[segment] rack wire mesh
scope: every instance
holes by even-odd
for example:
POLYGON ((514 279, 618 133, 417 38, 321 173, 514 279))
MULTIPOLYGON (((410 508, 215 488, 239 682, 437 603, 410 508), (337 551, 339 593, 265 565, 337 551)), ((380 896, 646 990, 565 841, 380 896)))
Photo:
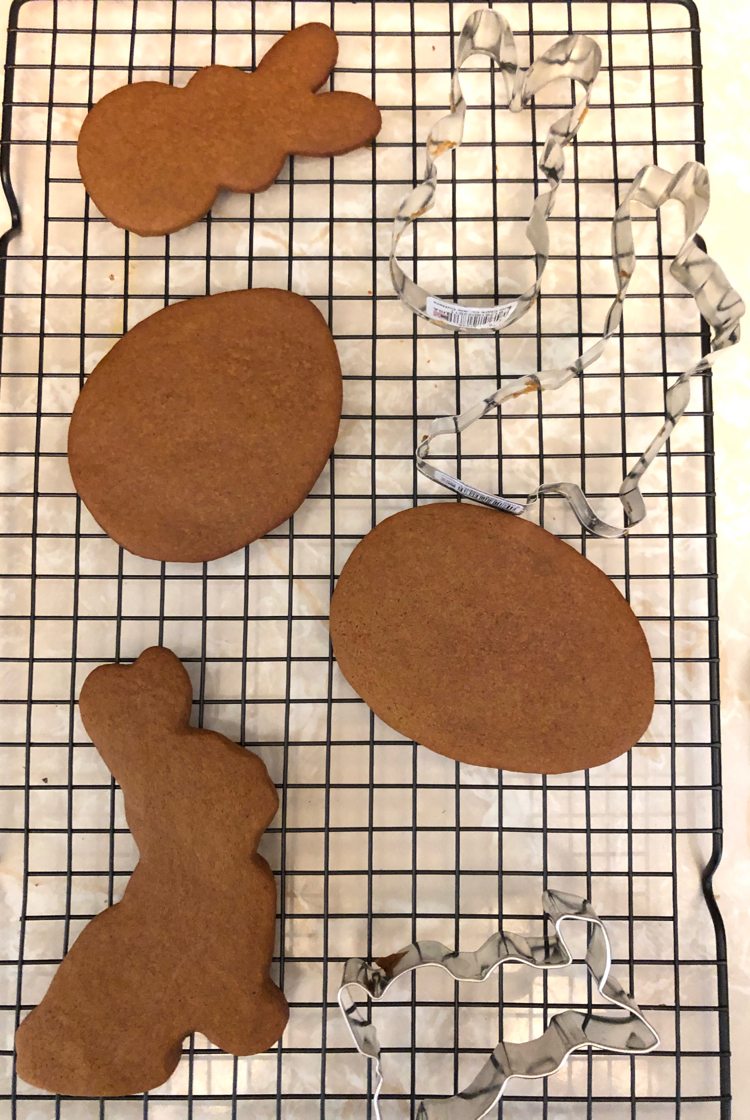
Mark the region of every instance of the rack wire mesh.
MULTIPOLYGON (((326 631, 329 598, 344 560, 373 523, 415 502, 451 500, 413 470, 415 438, 435 414, 453 412, 553 353, 556 366, 599 329, 612 293, 608 227, 623 187, 647 161, 671 168, 703 155, 699 23, 691 2, 515 1, 502 5, 529 59, 571 29, 595 35, 605 55, 589 118, 572 149, 552 226, 553 252, 536 312, 499 337, 454 337, 415 320, 393 296, 386 268, 390 224, 396 203, 418 178, 428 125, 446 109, 456 34, 473 3, 210 0, 15 0, 11 10, 2 135, 2 178, 20 233, 3 239, 2 470, 2 1013, 3 1107, 22 1120, 89 1117, 369 1118, 368 1065, 353 1052, 334 1002, 343 959, 387 953, 420 936, 475 949, 500 923, 539 932, 541 890, 548 885, 589 896, 613 933, 616 971, 660 1029, 663 1048, 645 1059, 580 1055, 550 1081, 513 1084, 499 1115, 516 1118, 728 1117, 729 1051, 725 943, 710 885, 721 839, 715 538, 710 377, 695 386, 690 411, 648 477, 648 521, 623 542, 588 540, 554 500, 542 504, 540 520, 605 570, 629 598, 645 627, 655 661, 658 703, 649 734, 628 756, 590 772, 543 778, 460 766, 404 740, 374 717, 338 674, 326 631), (17 1080, 12 1069, 13 1031, 86 921, 120 896, 136 857, 117 788, 82 729, 75 704, 82 681, 99 662, 131 659, 152 643, 165 643, 184 659, 195 685, 195 718, 259 752, 278 786, 282 805, 262 849, 278 876, 280 914, 275 968, 292 1006, 289 1028, 274 1051, 250 1058, 227 1057, 196 1035, 171 1081, 143 1098, 90 1101, 53 1098, 17 1080), (342 430, 328 469, 291 522, 236 555, 205 565, 157 564, 125 554, 103 535, 73 491, 64 455, 68 418, 84 378, 126 329, 168 302, 246 285, 288 287, 312 297, 331 323, 346 380, 342 430), (335 160, 291 159, 274 188, 256 197, 223 195, 207 219, 169 238, 140 239, 111 227, 86 197, 74 163, 77 130, 90 105, 123 81, 155 79, 184 84, 196 68, 215 61, 252 69, 281 32, 315 18, 333 25, 342 44, 334 84, 373 96, 383 109, 384 129, 373 147, 335 160)), ((577 478, 614 515, 618 481, 663 415, 664 385, 706 347, 704 327, 667 272, 679 224, 670 209, 637 225, 639 265, 621 336, 591 373, 545 401, 524 398, 464 436, 451 461, 469 481, 521 495, 547 477, 577 478)), ((534 152, 571 90, 563 85, 521 118, 508 115, 497 78, 479 64, 466 72, 467 137, 431 214, 420 221, 411 268, 440 294, 483 299, 520 287, 528 269, 522 230, 537 183, 534 152)), ((419 1097, 450 1094, 467 1082, 499 1037, 523 1042, 563 1006, 586 1006, 591 993, 581 966, 563 975, 530 976, 521 968, 467 992, 438 977, 421 975, 376 1013, 394 1077, 383 1094, 387 1116, 412 1116, 419 1097)))

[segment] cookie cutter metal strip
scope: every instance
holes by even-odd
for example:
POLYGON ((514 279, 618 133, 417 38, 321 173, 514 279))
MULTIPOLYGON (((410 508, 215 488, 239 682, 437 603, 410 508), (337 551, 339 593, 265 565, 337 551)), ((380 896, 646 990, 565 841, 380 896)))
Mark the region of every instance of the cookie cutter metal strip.
POLYGON ((573 140, 588 110, 592 87, 601 66, 601 49, 592 38, 576 33, 558 41, 525 71, 518 67, 515 39, 507 20, 495 10, 477 9, 467 17, 458 40, 455 70, 451 81, 450 112, 433 126, 427 138, 424 180, 402 200, 394 221, 390 255, 390 272, 396 293, 416 314, 445 329, 484 332, 503 329, 519 319, 536 300, 549 255, 549 236, 547 224, 565 168, 564 148, 573 140), (502 297, 494 307, 467 307, 434 297, 404 273, 397 255, 399 242, 406 229, 433 206, 437 185, 437 160, 461 145, 467 106, 460 85, 460 70, 470 57, 479 54, 488 56, 502 73, 510 112, 521 112, 535 95, 555 79, 566 78, 581 83, 584 92, 578 103, 550 126, 539 165, 550 189, 535 199, 525 233, 535 253, 536 280, 524 293, 502 297))
POLYGON ((672 433, 690 402, 690 379, 709 370, 720 352, 738 343, 740 336, 739 322, 746 307, 717 263, 695 243, 695 236, 708 211, 710 199, 709 175, 704 165, 688 161, 675 176, 653 164, 640 169, 616 213, 612 226, 612 254, 617 294, 607 314, 602 337, 564 369, 548 370, 518 377, 458 416, 436 418, 416 451, 416 464, 422 474, 452 491, 479 503, 519 515, 534 505, 541 496, 564 498, 585 530, 604 538, 620 538, 646 517, 646 508, 640 490, 640 481, 672 433), (434 465, 428 458, 435 438, 460 433, 507 401, 531 392, 558 389, 602 356, 606 344, 620 327, 624 303, 637 262, 633 238, 631 214, 633 203, 640 203, 656 211, 669 200, 678 200, 684 208, 685 238, 670 267, 670 273, 694 298, 700 312, 713 331, 709 352, 687 371, 683 372, 665 393, 665 419, 659 431, 621 483, 618 495, 625 514, 625 526, 616 526, 599 519, 578 484, 563 482, 543 484, 530 494, 526 502, 513 501, 470 486, 434 465))
POLYGON ((482 982, 504 963, 522 963, 542 970, 563 969, 574 961, 561 929, 565 920, 582 921, 592 927, 585 962, 603 999, 626 1013, 623 1017, 568 1010, 554 1015, 543 1035, 524 1043, 500 1043, 472 1083, 455 1097, 420 1102, 416 1120, 481 1120, 499 1100, 512 1077, 531 1079, 546 1077, 558 1071, 573 1052, 584 1049, 629 1055, 645 1055, 661 1043, 658 1035, 635 1002, 611 975, 611 947, 606 927, 587 900, 550 889, 541 896, 545 916, 554 925, 555 935, 525 937, 519 934, 496 932, 475 952, 456 952, 436 941, 419 941, 371 965, 358 958, 347 960, 337 999, 357 1050, 375 1064, 373 1110, 376 1120, 381 1120, 379 1096, 383 1085, 381 1051, 375 1027, 361 1012, 352 989, 362 989, 371 1000, 380 1000, 396 979, 420 967, 434 965, 442 968, 458 981, 482 982))

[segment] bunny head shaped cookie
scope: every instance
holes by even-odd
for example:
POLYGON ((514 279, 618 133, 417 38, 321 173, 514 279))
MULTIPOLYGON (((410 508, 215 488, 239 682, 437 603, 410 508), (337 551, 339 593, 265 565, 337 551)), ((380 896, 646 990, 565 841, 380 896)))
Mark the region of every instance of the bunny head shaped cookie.
POLYGON ((185 1036, 198 1030, 227 1053, 245 1055, 263 1052, 279 1040, 288 1019, 287 1001, 270 976, 275 933, 276 891, 273 873, 256 849, 279 804, 276 790, 261 759, 218 733, 189 725, 193 693, 187 672, 171 650, 155 646, 143 652, 133 665, 100 665, 86 679, 80 697, 80 714, 97 750, 122 788, 127 821, 141 856, 120 901, 99 913, 80 933, 58 969, 43 1000, 22 1022, 16 1034, 17 1072, 23 1080, 50 1092, 92 1098, 145 1092, 164 1083, 178 1065, 185 1036))
POLYGON ((262 192, 274 182, 288 155, 330 156, 344 154, 369 143, 381 129, 381 115, 375 103, 351 91, 317 93, 335 64, 338 52, 337 36, 326 24, 308 23, 286 34, 269 50, 253 73, 215 64, 198 71, 183 89, 157 82, 141 82, 121 87, 104 96, 86 116, 78 141, 78 165, 83 182, 94 203, 113 224, 142 236, 163 235, 186 227, 208 213, 221 189, 244 193, 262 192))

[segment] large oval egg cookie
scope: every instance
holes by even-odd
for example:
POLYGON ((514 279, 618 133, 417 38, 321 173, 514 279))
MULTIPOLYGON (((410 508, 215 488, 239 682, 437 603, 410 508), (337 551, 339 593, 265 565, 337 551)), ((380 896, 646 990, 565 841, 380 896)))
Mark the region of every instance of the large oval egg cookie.
POLYGON ((603 572, 554 535, 521 518, 466 504, 440 503, 403 511, 382 522, 357 546, 341 573, 331 605, 331 635, 336 659, 346 679, 384 722, 410 739, 460 762, 530 773, 562 773, 603 764, 630 749, 646 731, 655 705, 653 668, 645 635, 629 604, 603 572))
POLYGON ((184 301, 159 311, 130 330, 101 361, 86 382, 72 415, 67 449, 74 486, 95 519, 116 542, 141 557, 167 561, 206 561, 231 553, 281 524, 296 511, 321 474, 337 437, 342 401, 342 379, 335 343, 321 314, 309 300, 288 291, 254 288, 184 301))

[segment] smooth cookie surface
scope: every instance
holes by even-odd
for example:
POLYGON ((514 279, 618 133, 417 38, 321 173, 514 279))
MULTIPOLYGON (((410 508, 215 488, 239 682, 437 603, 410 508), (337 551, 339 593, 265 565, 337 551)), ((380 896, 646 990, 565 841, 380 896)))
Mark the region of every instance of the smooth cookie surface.
POLYGON ((157 82, 136 82, 108 92, 89 112, 81 129, 77 149, 79 170, 85 186, 97 207, 114 225, 144 236, 172 233, 195 222, 210 210, 220 189, 253 193, 265 190, 275 181, 288 155, 339 156, 369 143, 381 129, 381 115, 375 103, 360 94, 338 90, 317 94, 335 64, 338 52, 337 35, 325 24, 309 23, 287 33, 269 50, 252 73, 217 64, 199 70, 183 88, 157 82))
POLYGON ((377 525, 356 548, 341 573, 331 604, 331 635, 336 659, 346 679, 382 720, 404 736, 460 762, 530 773, 563 773, 600 765, 629 750, 647 730, 654 704, 653 669, 645 635, 628 603, 605 574, 554 535, 521 518, 468 504, 438 503, 400 512, 377 525))
POLYGON ((126 818, 141 855, 121 901, 101 912, 82 930, 59 967, 43 1000, 22 1022, 16 1034, 17 1071, 22 1080, 53 1093, 91 1097, 141 1093, 162 1085, 177 1067, 186 1035, 198 1030, 229 1054, 244 1055, 264 1052, 280 1038, 288 1018, 287 1000, 270 977, 275 932, 276 890, 273 873, 256 848, 277 809, 279 799, 262 760, 214 731, 189 727, 193 691, 185 668, 170 650, 152 646, 132 665, 103 665, 85 680, 80 699, 81 718, 102 758, 123 790, 126 818))
POLYGON ((308 299, 280 289, 252 289, 187 300, 157 312, 131 329, 105 356, 87 380, 74 409, 69 432, 68 455, 74 485, 95 520, 119 544, 141 557, 168 561, 206 561, 231 553, 280 525, 295 512, 315 484, 336 441, 341 412, 342 380, 336 347, 322 315, 308 299))

